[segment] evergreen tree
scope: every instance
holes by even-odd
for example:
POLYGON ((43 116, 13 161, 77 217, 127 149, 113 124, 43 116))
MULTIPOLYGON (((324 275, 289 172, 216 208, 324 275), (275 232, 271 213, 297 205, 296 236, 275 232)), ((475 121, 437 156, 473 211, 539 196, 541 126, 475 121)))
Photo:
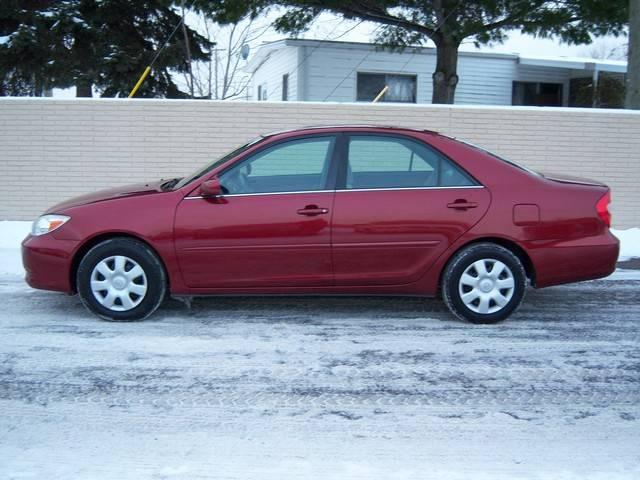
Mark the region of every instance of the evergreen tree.
MULTIPOLYGON (((47 89, 77 86, 77 96, 91 96, 95 90, 103 97, 126 96, 157 51, 165 42, 181 19, 173 0, 33 0, 29 1, 3 0, 0 4, 0 95, 42 95, 47 89)), ((179 89, 172 78, 172 72, 182 73, 188 70, 184 35, 180 33, 175 35, 155 63, 150 74, 136 96, 145 97, 183 98, 187 95, 179 89)), ((192 60, 207 60, 211 43, 191 29, 186 28, 192 60)))
POLYGON ((52 79, 57 75, 48 50, 53 41, 48 28, 49 20, 46 16, 46 10, 38 11, 34 9, 35 2, 21 2, 17 0, 5 0, 0 3, 0 95, 40 95, 49 86, 44 83, 46 78, 52 79), (47 44, 47 48, 42 47, 47 44))

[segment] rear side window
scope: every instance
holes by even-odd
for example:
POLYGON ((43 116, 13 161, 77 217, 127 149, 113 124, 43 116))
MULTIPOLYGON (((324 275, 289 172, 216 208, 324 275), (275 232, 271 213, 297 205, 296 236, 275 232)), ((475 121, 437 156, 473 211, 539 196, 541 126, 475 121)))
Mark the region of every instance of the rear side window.
POLYGON ((472 186, 477 184, 467 174, 441 154, 419 142, 399 137, 367 135, 354 135, 349 138, 346 189, 353 189, 432 187, 472 186))

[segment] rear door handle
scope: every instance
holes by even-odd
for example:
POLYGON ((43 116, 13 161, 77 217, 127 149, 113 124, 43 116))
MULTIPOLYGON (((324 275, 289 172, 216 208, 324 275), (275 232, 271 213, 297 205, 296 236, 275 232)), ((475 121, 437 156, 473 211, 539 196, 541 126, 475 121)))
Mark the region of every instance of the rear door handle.
POLYGON ((305 208, 297 210, 298 215, 310 216, 314 216, 326 214, 330 211, 326 208, 321 208, 316 205, 309 205, 305 207, 305 208))
POLYGON ((469 202, 464 199, 458 199, 453 202, 447 204, 447 207, 452 209, 461 210, 465 210, 478 207, 478 203, 474 202, 469 202))

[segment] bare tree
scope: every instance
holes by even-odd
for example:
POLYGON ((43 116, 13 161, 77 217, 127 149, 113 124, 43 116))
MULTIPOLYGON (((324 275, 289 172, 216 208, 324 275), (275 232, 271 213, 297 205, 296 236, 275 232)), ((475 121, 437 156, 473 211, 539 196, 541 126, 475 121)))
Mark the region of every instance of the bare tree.
POLYGON ((193 64, 193 85, 196 97, 221 100, 238 99, 246 95, 250 80, 250 75, 243 70, 245 60, 243 56, 243 49, 256 44, 261 37, 272 28, 270 24, 260 25, 253 19, 246 17, 242 19, 237 23, 221 26, 205 16, 200 16, 198 29, 203 36, 215 44, 209 60, 205 62, 197 62, 193 64))
MULTIPOLYGON (((574 78, 571 82, 571 95, 576 106, 588 106, 596 108, 623 108, 625 93, 625 74, 603 71, 595 69, 588 78, 574 78)), ((626 60, 628 44, 615 39, 601 39, 595 41, 590 47, 581 51, 581 55, 585 57, 603 61, 610 60, 626 60)))
POLYGON ((582 54, 587 57, 590 58, 602 60, 626 60, 628 53, 628 43, 621 43, 620 41, 604 39, 602 40, 597 40, 587 49, 582 50, 582 54))

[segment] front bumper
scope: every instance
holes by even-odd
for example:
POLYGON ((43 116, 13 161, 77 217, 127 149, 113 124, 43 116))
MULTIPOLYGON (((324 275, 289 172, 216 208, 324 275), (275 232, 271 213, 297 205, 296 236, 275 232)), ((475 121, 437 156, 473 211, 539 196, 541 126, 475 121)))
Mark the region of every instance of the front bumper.
POLYGON ((70 293, 74 293, 71 278, 71 271, 73 256, 79 242, 71 240, 64 240, 56 239, 51 233, 40 236, 27 236, 22 243, 22 261, 26 273, 25 280, 32 288, 70 293))

